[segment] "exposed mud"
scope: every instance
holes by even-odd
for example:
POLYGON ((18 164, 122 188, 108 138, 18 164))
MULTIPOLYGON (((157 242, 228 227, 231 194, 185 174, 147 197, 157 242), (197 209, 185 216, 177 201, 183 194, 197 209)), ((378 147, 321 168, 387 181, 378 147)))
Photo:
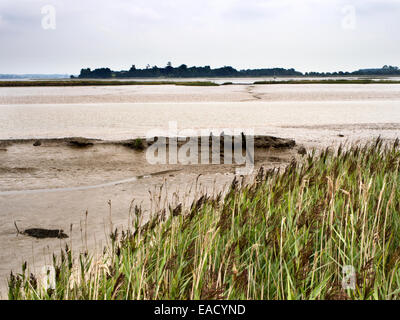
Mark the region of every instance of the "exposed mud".
POLYGON ((16 223, 14 222, 17 232, 17 234, 19 234, 32 237, 38 239, 54 238, 63 239, 68 238, 68 235, 64 233, 64 231, 60 229, 53 230, 40 228, 32 228, 21 231, 19 229, 16 223))
MULTIPOLYGON (((92 253, 98 249, 100 253, 112 228, 128 228, 132 219, 132 206, 141 205, 146 216, 162 207, 169 206, 174 208, 180 203, 187 207, 197 195, 203 192, 210 194, 225 190, 235 175, 235 170, 243 165, 224 164, 222 159, 220 164, 208 164, 185 165, 181 164, 151 165, 146 158, 146 150, 137 150, 126 146, 127 140, 109 141, 90 139, 83 140, 94 144, 88 147, 76 147, 69 144, 77 138, 41 139, 41 146, 32 146, 37 139, 0 141, 0 144, 7 145, 8 151, 3 153, 0 159, 0 288, 5 288, 5 280, 11 270, 17 273, 25 260, 40 271, 43 266, 51 262, 51 256, 66 244, 78 251, 90 249, 92 253), (23 236, 16 236, 14 221, 16 221, 23 236)), ((283 167, 293 159, 299 157, 294 141, 269 137, 261 137, 257 140, 255 151, 255 162, 256 168, 262 165, 268 168, 283 167)))

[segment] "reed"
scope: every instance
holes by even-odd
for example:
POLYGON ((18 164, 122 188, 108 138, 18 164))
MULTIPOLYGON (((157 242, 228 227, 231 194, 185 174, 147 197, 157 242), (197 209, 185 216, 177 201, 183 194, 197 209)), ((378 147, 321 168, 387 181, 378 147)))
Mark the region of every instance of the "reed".
POLYGON ((42 290, 35 275, 30 274, 25 263, 20 274, 11 274, 9 281, 9 299, 311 299, 400 299, 400 250, 398 245, 400 236, 400 150, 398 141, 388 144, 379 139, 361 146, 341 147, 334 151, 327 149, 319 153, 310 152, 301 163, 293 162, 282 171, 260 169, 253 182, 245 184, 241 179, 235 179, 227 192, 212 196, 200 194, 189 209, 179 204, 173 208, 162 208, 144 224, 142 208, 135 206, 132 227, 127 231, 114 230, 110 237, 110 245, 99 260, 86 253, 75 258, 67 246, 53 262, 56 273, 56 290, 42 290), (343 266, 353 266, 356 271, 355 290, 342 288, 343 266))

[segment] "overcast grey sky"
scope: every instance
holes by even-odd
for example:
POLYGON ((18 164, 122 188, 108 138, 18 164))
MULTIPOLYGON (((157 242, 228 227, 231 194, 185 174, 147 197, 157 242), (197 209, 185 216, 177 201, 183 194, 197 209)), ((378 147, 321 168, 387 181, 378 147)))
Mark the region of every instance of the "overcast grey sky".
POLYGON ((400 0, 198 0, 0 0, 0 73, 78 73, 82 67, 96 67, 107 66, 115 70, 128 69, 133 63, 138 67, 149 65, 165 66, 169 60, 175 66, 182 64, 219 66, 230 65, 236 68, 291 67, 301 71, 322 71, 351 70, 367 67, 380 67, 384 64, 400 65, 400 0), (55 8, 55 29, 43 29, 43 21, 47 28, 52 21, 47 10, 44 15, 41 8, 49 4, 55 8))

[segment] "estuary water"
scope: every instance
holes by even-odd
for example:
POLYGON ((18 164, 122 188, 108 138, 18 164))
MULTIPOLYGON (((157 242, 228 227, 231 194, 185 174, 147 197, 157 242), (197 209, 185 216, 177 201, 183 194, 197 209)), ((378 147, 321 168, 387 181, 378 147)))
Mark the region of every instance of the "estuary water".
POLYGON ((297 85, 234 85, 215 87, 153 86, 79 87, 0 88, 0 139, 12 139, 81 137, 117 140, 144 137, 150 130, 159 129, 167 130, 169 121, 177 122, 178 129, 254 129, 255 133, 290 137, 305 143, 314 142, 328 143, 339 134, 351 140, 367 138, 376 135, 394 137, 400 127, 400 85, 381 84, 361 85, 346 84, 342 85, 297 85))

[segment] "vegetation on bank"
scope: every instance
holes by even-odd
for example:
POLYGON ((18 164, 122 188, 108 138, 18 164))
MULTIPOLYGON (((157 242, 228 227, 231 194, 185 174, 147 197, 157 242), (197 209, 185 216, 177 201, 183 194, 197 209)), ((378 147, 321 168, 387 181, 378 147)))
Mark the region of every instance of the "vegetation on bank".
POLYGON ((184 78, 207 77, 280 77, 284 76, 289 77, 332 77, 355 76, 400 76, 400 69, 395 66, 390 66, 386 65, 381 68, 367 69, 362 69, 352 72, 310 72, 302 73, 292 68, 288 69, 282 68, 272 68, 248 69, 238 70, 230 66, 226 66, 218 68, 212 68, 209 66, 199 67, 195 66, 189 67, 184 63, 178 67, 173 67, 170 61, 165 67, 152 66, 148 65, 143 69, 137 68, 134 64, 129 70, 115 71, 105 67, 92 70, 89 68, 82 69, 78 77, 83 79, 90 78, 157 78, 161 77, 170 78, 184 78))
POLYGON ((288 80, 266 81, 257 81, 252 84, 257 85, 262 85, 283 84, 400 84, 400 81, 394 80, 384 80, 362 79, 328 79, 326 80, 288 80))
POLYGON ((123 145, 134 150, 142 151, 143 150, 146 148, 146 144, 145 140, 140 138, 136 138, 136 139, 124 142, 123 145))
MULTIPOLYGON (((165 85, 188 86, 221 86, 213 81, 135 81, 113 80, 30 80, 28 81, 0 81, 0 87, 45 87, 68 86, 110 86, 133 85, 165 85)), ((260 81, 255 81, 253 85, 293 84, 400 84, 400 81, 394 80, 384 80, 362 79, 329 79, 327 80, 282 80, 260 81)), ((225 82, 221 85, 232 85, 232 82, 225 82)))
POLYGON ((42 87, 65 86, 109 86, 132 85, 166 85, 189 86, 219 86, 215 83, 210 81, 133 81, 103 80, 31 80, 27 81, 0 81, 0 87, 42 87))
POLYGON ((285 170, 260 170, 251 185, 235 179, 225 195, 200 196, 189 209, 183 209, 181 205, 158 212, 145 224, 141 223, 144 215, 139 207, 135 208, 135 218, 131 230, 123 232, 114 231, 110 236, 110 244, 99 261, 86 252, 75 259, 67 246, 58 258, 54 257, 54 266, 57 280, 55 290, 42 290, 36 276, 28 273, 26 263, 21 274, 11 275, 8 282, 10 299, 400 299, 400 170, 400 154, 399 141, 387 145, 379 139, 364 146, 339 147, 337 151, 326 150, 317 155, 313 152, 306 155, 301 163, 292 162, 285 170), (342 289, 343 266, 352 266, 355 271, 355 289, 342 289))

